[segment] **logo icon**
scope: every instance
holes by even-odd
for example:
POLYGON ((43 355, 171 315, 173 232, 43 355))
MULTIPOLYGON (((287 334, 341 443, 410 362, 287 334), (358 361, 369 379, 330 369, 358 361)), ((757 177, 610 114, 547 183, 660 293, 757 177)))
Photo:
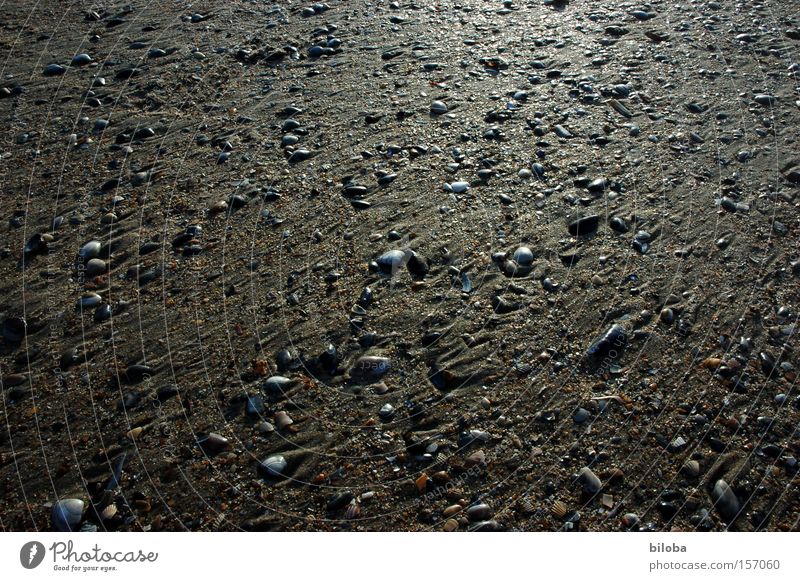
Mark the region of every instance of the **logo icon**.
POLYGON ((45 546, 41 543, 34 540, 23 545, 20 552, 20 561, 23 567, 27 569, 33 569, 39 566, 42 562, 45 556, 45 546))

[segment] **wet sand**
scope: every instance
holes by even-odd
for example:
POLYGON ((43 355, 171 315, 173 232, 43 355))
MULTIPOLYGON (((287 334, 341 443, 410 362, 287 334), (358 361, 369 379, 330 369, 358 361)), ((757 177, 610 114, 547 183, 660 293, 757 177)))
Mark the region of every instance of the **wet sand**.
POLYGON ((109 3, 95 13, 59 2, 5 3, 0 34, 0 176, 3 218, 0 259, 1 370, 4 425, 0 433, 0 530, 338 530, 443 531, 798 530, 799 396, 797 389, 798 237, 800 20, 786 3, 697 2, 680 8, 660 2, 465 2, 332 2, 317 7, 237 1, 109 3), (51 509, 68 498, 74 518, 51 509))

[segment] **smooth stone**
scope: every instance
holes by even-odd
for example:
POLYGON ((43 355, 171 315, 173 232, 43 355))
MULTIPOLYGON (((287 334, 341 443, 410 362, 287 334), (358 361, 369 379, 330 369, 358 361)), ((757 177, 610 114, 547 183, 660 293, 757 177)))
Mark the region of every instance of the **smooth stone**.
POLYGON ((774 95, 768 94, 757 94, 754 98, 755 102, 763 106, 770 106, 774 105, 777 99, 774 95))
POLYGON ((377 356, 362 356, 356 360, 351 370, 351 376, 358 378, 379 378, 390 370, 391 366, 391 362, 389 358, 377 356))
POLYGON ((518 264, 522 266, 528 266, 533 263, 534 257, 532 250, 526 246, 521 246, 515 250, 512 257, 514 261, 518 264))
POLYGON ((735 493, 725 480, 719 479, 716 483, 712 491, 711 496, 714 502, 714 506, 726 523, 731 524, 741 510, 741 505, 735 493))
POLYGON ((98 306, 94 313, 93 318, 95 322, 104 322, 112 317, 112 310, 111 306, 107 304, 102 305, 98 306))
POLYGON ((621 521, 624 527, 631 528, 635 527, 639 524, 640 520, 636 514, 632 513, 627 513, 622 517, 621 521))
POLYGON ((83 309, 98 306, 102 301, 102 297, 96 293, 89 292, 91 293, 86 293, 79 299, 77 304, 80 309, 83 309))
POLYGON ((604 178, 596 178, 590 182, 586 187, 589 192, 594 193, 602 193, 608 186, 608 181, 604 178))
POLYGON ((18 317, 10 317, 5 319, 2 330, 3 338, 12 343, 19 343, 25 338, 27 327, 25 320, 18 317))
POLYGON ((127 382, 133 384, 138 383, 145 379, 147 376, 154 376, 155 370, 149 366, 140 364, 134 364, 127 367, 124 373, 127 382))
POLYGON ((90 259, 98 257, 100 253, 102 246, 102 242, 95 240, 89 242, 82 246, 79 252, 79 257, 85 259, 90 259))
POLYGON ((265 406, 263 401, 261 397, 258 395, 247 397, 245 413, 248 415, 255 416, 263 414, 265 410, 265 406))
POLYGON ((54 63, 48 65, 44 68, 43 73, 46 76, 55 76, 62 75, 66 72, 66 68, 60 65, 54 63))
POLYGON ((81 521, 85 504, 82 500, 76 499, 65 499, 57 502, 53 507, 51 513, 51 520, 54 528, 61 532, 69 532, 77 530, 81 521))
POLYGON ((291 379, 283 376, 271 376, 264 381, 261 385, 261 389, 268 394, 274 396, 279 396, 284 394, 289 389, 293 382, 291 379))
POLYGON ((629 227, 624 219, 618 216, 613 216, 615 217, 610 218, 608 223, 610 228, 616 232, 621 233, 626 233, 629 231, 629 227))
POLYGON ((395 416, 396 411, 393 405, 387 403, 381 408, 378 414, 380 418, 384 420, 388 420, 395 416))
POLYGON ((596 361, 601 359, 607 355, 614 353, 617 358, 626 346, 628 339, 628 335, 625 327, 620 324, 613 324, 597 341, 593 342, 587 350, 587 357, 596 361))
POLYGON ((448 107, 444 102, 440 101, 432 101, 430 108, 431 113, 438 115, 444 114, 448 111, 448 107))
POLYGON ((297 120, 292 118, 289 118, 284 121, 282 125, 282 131, 291 131, 297 129, 301 127, 301 123, 297 120))
POLYGON ((293 164, 301 162, 309 159, 312 155, 310 151, 304 149, 300 149, 295 151, 290 155, 288 159, 288 163, 293 164))
POLYGON ((569 130, 564 127, 560 125, 554 125, 554 131, 558 137, 564 138, 566 139, 574 137, 569 130))
POLYGON ((448 518, 456 515, 462 512, 463 508, 461 505, 456 504, 448 507, 442 512, 443 516, 448 518))
POLYGON ((573 420, 576 424, 580 424, 585 422, 590 416, 590 414, 587 410, 583 408, 578 408, 575 412, 573 416, 573 420))
POLYGON ((569 233, 573 236, 580 236, 589 234, 597 230, 599 223, 599 216, 595 215, 590 215, 575 219, 569 223, 568 228, 569 233))
POLYGON ((72 58, 71 64, 75 66, 84 66, 94 61, 89 55, 85 53, 80 54, 76 55, 72 58))
POLYGON ((94 277, 104 273, 107 268, 106 262, 104 260, 97 258, 91 258, 87 263, 85 269, 85 273, 87 276, 94 277))
POLYGON ((288 464, 284 457, 281 455, 273 455, 264 460, 259 466, 260 470, 270 477, 279 477, 283 476, 288 464))
POLYGON ((483 521, 487 520, 491 517, 493 512, 491 508, 486 504, 480 504, 469 507, 466 512, 466 515, 469 520, 474 522, 477 521, 483 521))
POLYGON ((465 181, 458 181, 452 183, 448 185, 449 190, 455 193, 462 193, 467 191, 470 187, 470 183, 465 181))

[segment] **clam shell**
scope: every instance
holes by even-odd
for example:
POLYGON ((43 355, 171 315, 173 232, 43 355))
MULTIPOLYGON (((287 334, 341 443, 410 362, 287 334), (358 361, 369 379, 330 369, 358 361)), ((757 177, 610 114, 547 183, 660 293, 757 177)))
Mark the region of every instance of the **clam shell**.
POLYGON ((551 508, 551 514, 555 517, 560 519, 564 517, 567 513, 567 507, 565 503, 556 499, 553 504, 551 508))

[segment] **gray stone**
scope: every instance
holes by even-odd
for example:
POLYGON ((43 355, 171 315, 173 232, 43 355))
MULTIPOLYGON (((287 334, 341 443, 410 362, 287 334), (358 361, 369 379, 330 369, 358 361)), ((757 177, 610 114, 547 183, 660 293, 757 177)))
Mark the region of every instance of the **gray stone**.
POLYGON ((82 500, 72 498, 58 501, 52 508, 51 517, 53 527, 60 532, 69 532, 78 530, 82 517, 85 504, 82 500))

